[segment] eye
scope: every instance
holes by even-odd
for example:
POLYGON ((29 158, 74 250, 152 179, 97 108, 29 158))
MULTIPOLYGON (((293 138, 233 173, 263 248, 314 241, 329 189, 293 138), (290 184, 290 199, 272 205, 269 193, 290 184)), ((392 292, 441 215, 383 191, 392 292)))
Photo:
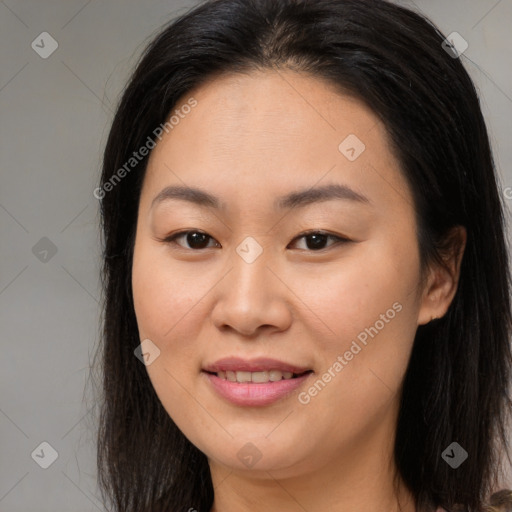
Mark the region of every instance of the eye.
MULTIPOLYGON (((196 230, 188 230, 179 232, 169 236, 160 241, 167 243, 172 243, 183 247, 177 240, 184 238, 188 246, 184 249, 199 250, 208 248, 208 241, 214 241, 212 237, 206 233, 196 230)), ((294 239, 291 243, 302 239, 306 240, 306 250, 318 251, 325 249, 325 244, 329 239, 335 242, 333 245, 350 242, 347 238, 320 231, 310 231, 300 235, 294 239)), ((215 241, 214 247, 220 247, 219 243, 215 241)))
POLYGON ((300 235, 293 240, 292 243, 297 240, 305 239, 306 243, 306 249, 317 251, 325 249, 325 242, 330 239, 335 241, 335 243, 330 245, 337 245, 343 243, 350 242, 350 240, 346 238, 320 231, 309 231, 300 235), (310 243, 307 242, 309 240, 310 243))
MULTIPOLYGON (((208 240, 215 240, 207 234, 203 232, 195 230, 189 230, 187 231, 182 231, 166 238, 162 240, 163 242, 176 244, 181 246, 181 244, 177 243, 176 240, 185 237, 186 242, 190 245, 184 249, 196 249, 198 250, 208 248, 207 245, 208 240)), ((217 241, 217 246, 221 246, 220 245, 217 241)))

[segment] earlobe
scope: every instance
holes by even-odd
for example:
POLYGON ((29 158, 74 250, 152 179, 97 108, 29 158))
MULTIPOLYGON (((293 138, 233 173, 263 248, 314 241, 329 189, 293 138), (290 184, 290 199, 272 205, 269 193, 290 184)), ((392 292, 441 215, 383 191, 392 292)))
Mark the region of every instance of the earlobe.
POLYGON ((418 325, 423 325, 428 323, 435 319, 442 318, 446 313, 456 293, 459 281, 461 265, 467 238, 467 234, 466 229, 462 226, 456 226, 451 231, 447 237, 442 256, 443 262, 434 264, 431 268, 428 280, 424 290, 422 301, 418 317, 418 325))

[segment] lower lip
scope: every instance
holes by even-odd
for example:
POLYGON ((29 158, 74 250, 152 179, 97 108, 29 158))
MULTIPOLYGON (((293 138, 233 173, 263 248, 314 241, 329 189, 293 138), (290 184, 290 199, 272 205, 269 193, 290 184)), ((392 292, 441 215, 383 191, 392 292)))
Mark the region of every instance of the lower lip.
POLYGON ((283 379, 279 381, 263 383, 242 383, 234 382, 222 379, 213 374, 202 372, 206 376, 216 392, 221 396, 236 405, 245 406, 262 406, 270 404, 279 400, 289 395, 303 384, 312 373, 308 373, 298 377, 290 379, 283 379))

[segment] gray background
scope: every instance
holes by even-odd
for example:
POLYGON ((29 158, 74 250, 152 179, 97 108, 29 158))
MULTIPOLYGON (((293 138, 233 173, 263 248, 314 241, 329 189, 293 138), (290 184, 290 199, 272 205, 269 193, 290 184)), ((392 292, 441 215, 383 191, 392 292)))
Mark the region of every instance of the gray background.
MULTIPOLYGON (((143 47, 165 22, 191 8, 196 2, 175 0, 144 2, 132 0, 1 0, 0 5, 0 151, 1 159, 0 220, 2 239, 0 258, 0 307, 3 353, 0 363, 0 506, 1 512, 88 511, 103 510, 96 487, 93 401, 90 392, 89 366, 98 340, 100 248, 98 202, 92 195, 98 181, 101 155, 118 96, 143 47), (55 53, 43 60, 30 45, 45 30, 59 43, 55 53), (49 450, 37 447, 46 440, 59 454, 49 469, 42 469, 34 460, 49 460, 49 450)), ((508 143, 512 127, 512 0, 417 0, 402 3, 429 15, 446 35, 458 31, 470 45, 462 58, 480 90, 483 111, 487 119, 501 182, 507 202, 507 216, 512 202, 512 166, 512 144, 508 143)))

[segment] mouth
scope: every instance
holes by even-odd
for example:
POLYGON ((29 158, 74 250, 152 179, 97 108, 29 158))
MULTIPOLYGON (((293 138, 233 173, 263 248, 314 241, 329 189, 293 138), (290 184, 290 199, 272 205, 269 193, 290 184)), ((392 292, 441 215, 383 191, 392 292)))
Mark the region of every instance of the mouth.
POLYGON ((295 374, 291 372, 271 371, 250 372, 240 371, 202 371, 208 384, 218 397, 229 402, 234 405, 245 407, 255 407, 266 406, 290 397, 300 389, 306 385, 314 371, 310 370, 295 374), (281 377, 277 380, 270 380, 271 376, 274 379, 281 377))
POLYGON ((225 357, 212 364, 208 364, 201 369, 201 373, 212 390, 221 398, 237 406, 253 407, 258 406, 265 406, 289 397, 301 388, 306 385, 314 371, 306 366, 300 366, 273 358, 263 357, 248 360, 237 357, 225 357))
POLYGON ((231 382, 262 384, 270 382, 277 382, 283 380, 289 380, 296 379, 313 372, 313 370, 300 371, 295 373, 290 371, 283 371, 276 369, 271 370, 257 371, 238 371, 234 370, 218 371, 208 371, 204 370, 207 374, 213 375, 223 380, 231 382))

